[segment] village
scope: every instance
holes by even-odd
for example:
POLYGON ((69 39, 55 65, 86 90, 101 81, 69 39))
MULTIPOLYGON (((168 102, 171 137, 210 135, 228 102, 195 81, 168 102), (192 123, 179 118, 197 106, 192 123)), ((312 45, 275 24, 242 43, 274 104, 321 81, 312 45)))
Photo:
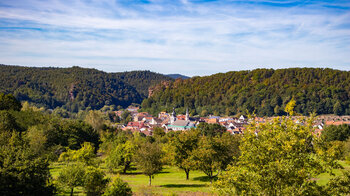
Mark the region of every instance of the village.
MULTIPOLYGON (((269 117, 254 117, 254 119, 249 119, 246 115, 241 115, 237 117, 230 116, 226 117, 220 116, 196 117, 190 116, 187 109, 185 114, 177 114, 174 108, 172 113, 160 112, 156 118, 150 114, 146 112, 138 112, 139 108, 140 107, 130 106, 126 109, 130 114, 133 120, 124 125, 122 124, 118 125, 118 128, 122 130, 128 130, 132 132, 139 132, 144 134, 147 136, 152 136, 153 130, 157 127, 162 128, 165 132, 174 131, 183 131, 188 130, 192 128, 196 128, 200 123, 218 124, 226 128, 226 131, 232 134, 239 134, 243 133, 247 125, 252 122, 261 123, 272 121, 279 116, 269 117)), ((350 125, 350 116, 325 115, 321 115, 316 117, 313 123, 314 131, 315 134, 320 135, 325 126, 346 124, 350 125)), ((294 116, 290 118, 292 118, 295 123, 303 123, 299 120, 303 117, 301 116, 294 116)), ((114 113, 120 118, 121 118, 124 111, 121 110, 114 113)))

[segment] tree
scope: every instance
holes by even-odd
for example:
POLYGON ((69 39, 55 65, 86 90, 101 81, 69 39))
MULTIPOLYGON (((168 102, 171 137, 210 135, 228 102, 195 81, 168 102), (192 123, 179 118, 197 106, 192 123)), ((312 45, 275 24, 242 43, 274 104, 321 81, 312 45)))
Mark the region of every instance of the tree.
POLYGON ((53 195, 55 190, 51 183, 51 176, 49 170, 49 164, 46 157, 42 157, 35 153, 33 153, 26 143, 21 138, 18 132, 8 132, 6 135, 4 132, 0 134, 0 195, 9 195, 7 196, 16 195, 53 195))
POLYGON ((67 164, 67 166, 60 171, 58 178, 58 182, 62 185, 71 189, 70 195, 72 196, 74 192, 74 188, 78 186, 83 186, 84 184, 84 176, 85 174, 84 165, 80 163, 69 163, 71 164, 67 164))
POLYGON ((127 196, 132 196, 132 191, 130 187, 127 182, 124 182, 121 178, 117 177, 115 177, 112 182, 110 186, 107 188, 104 194, 104 196, 122 196, 120 195, 127 196))
POLYGON ((95 163, 96 154, 95 153, 95 149, 92 145, 91 143, 85 142, 79 150, 75 150, 67 149, 67 151, 62 153, 59 158, 59 161, 78 161, 83 163, 87 165, 94 165, 95 163))
POLYGON ((122 168, 123 173, 125 174, 128 169, 130 169, 131 163, 133 158, 135 154, 136 148, 137 146, 130 140, 128 140, 124 143, 119 143, 109 154, 106 160, 106 164, 108 168, 113 169, 117 169, 122 168))
POLYGON ((43 130, 42 127, 37 126, 33 126, 29 128, 26 133, 26 139, 27 139, 30 146, 33 151, 38 154, 43 154, 46 149, 46 145, 47 139, 43 130))
POLYGON ((85 169, 84 180, 83 185, 84 189, 88 196, 95 196, 102 195, 109 181, 109 179, 105 177, 105 173, 100 169, 95 167, 90 166, 85 169))
POLYGON ((226 128, 218 124, 199 123, 199 126, 198 124, 197 129, 201 130, 201 134, 207 136, 211 136, 211 137, 222 134, 222 133, 226 132, 226 128))
POLYGON ((11 94, 9 94, 5 95, 4 93, 0 93, 0 110, 11 110, 20 111, 22 107, 21 103, 11 94))
POLYGON ((336 126, 334 125, 326 126, 322 132, 322 136, 325 140, 326 141, 336 141, 334 140, 341 141, 346 141, 350 136, 350 125, 344 124, 336 126))
POLYGON ((103 120, 101 116, 100 112, 92 110, 90 110, 88 114, 87 114, 85 118, 85 122, 86 122, 91 125, 94 129, 96 131, 98 131, 102 129, 103 124, 103 120))
POLYGON ((20 131, 19 125, 18 125, 14 116, 8 111, 0 111, 0 132, 3 131, 20 131))
POLYGON ((230 166, 224 174, 220 176, 216 186, 218 189, 226 194, 247 195, 320 195, 322 189, 312 177, 324 172, 331 172, 331 169, 339 165, 335 161, 336 152, 333 148, 329 148, 328 144, 313 135, 312 124, 312 118, 307 121, 302 121, 305 125, 294 123, 290 118, 283 118, 281 119, 276 119, 272 122, 263 123, 258 125, 253 122, 247 129, 244 134, 240 145, 241 155, 235 163, 230 166))
POLYGON ((160 148, 158 144, 156 142, 152 143, 145 142, 140 145, 140 146, 136 153, 136 161, 137 165, 142 172, 147 176, 149 177, 149 186, 151 186, 151 180, 154 176, 155 174, 159 173, 162 169, 163 164, 161 160, 163 155, 163 153, 160 148))
POLYGON ((122 120, 123 123, 126 124, 131 121, 132 121, 131 113, 127 110, 124 110, 121 116, 122 120))
POLYGON ((159 127, 155 127, 153 131, 153 132, 152 136, 158 139, 163 138, 161 137, 165 136, 166 133, 165 133, 164 129, 163 129, 159 127))
POLYGON ((235 156, 236 158, 239 154, 238 147, 238 139, 236 136, 232 136, 227 133, 220 136, 211 137, 203 136, 199 139, 198 146, 193 152, 193 158, 196 168, 204 172, 209 178, 212 184, 213 180, 221 171, 226 169, 227 165, 233 161, 235 156))
POLYGON ((343 174, 334 178, 333 178, 327 183, 326 190, 329 195, 345 195, 343 196, 349 195, 350 191, 350 171, 344 171, 343 174))
POLYGON ((343 109, 341 103, 340 104, 339 100, 334 104, 333 109, 333 113, 336 115, 341 115, 343 113, 343 109))
POLYGON ((172 152, 174 164, 181 169, 185 170, 186 176, 186 180, 189 180, 189 172, 193 169, 195 168, 196 164, 194 160, 193 159, 193 151, 197 148, 199 139, 200 131, 196 129, 191 130, 177 134, 171 141, 171 145, 173 148, 173 154, 172 152))
POLYGON ((295 104, 296 106, 296 101, 294 99, 294 97, 286 104, 285 111, 288 115, 293 116, 295 112, 294 113, 295 104))

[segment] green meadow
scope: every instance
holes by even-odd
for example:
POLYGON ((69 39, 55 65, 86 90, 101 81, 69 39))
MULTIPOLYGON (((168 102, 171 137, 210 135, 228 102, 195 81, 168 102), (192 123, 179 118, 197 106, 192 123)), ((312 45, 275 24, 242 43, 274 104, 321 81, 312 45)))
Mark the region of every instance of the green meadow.
POLYGON ((346 170, 350 171, 350 164, 345 162, 346 161, 339 161, 340 165, 344 168, 342 169, 333 169, 333 171, 332 171, 334 175, 334 176, 330 175, 329 173, 325 173, 321 174, 316 177, 317 181, 317 182, 319 185, 323 185, 327 184, 328 181, 335 176, 336 176, 342 175, 342 171, 345 170, 346 170))
MULTIPOLYGON (((133 193, 140 195, 211 195, 213 194, 209 179, 203 172, 197 171, 190 171, 190 179, 186 180, 185 172, 175 167, 165 166, 161 173, 157 174, 152 180, 152 186, 148 186, 149 178, 136 169, 127 172, 127 174, 114 174, 108 173, 108 176, 111 177, 115 175, 119 175, 123 180, 127 182, 132 189, 133 193)), ((54 179, 58 177, 60 170, 66 165, 58 162, 51 164, 50 171, 54 179)), ((74 189, 74 195, 84 195, 82 187, 78 187, 74 189)), ((62 193, 59 195, 69 195, 70 193, 68 189, 66 190, 61 189, 62 193)))
MULTIPOLYGON (((128 182, 129 186, 131 187, 134 194, 139 195, 195 195, 199 196, 206 195, 215 195, 215 193, 211 187, 210 182, 206 175, 200 171, 190 171, 190 179, 186 180, 185 172, 177 167, 165 166, 161 173, 157 174, 152 180, 152 186, 148 186, 149 178, 136 169, 127 172, 127 174, 114 174, 108 173, 108 177, 109 176, 119 175, 124 181, 128 182)), ((66 165, 58 162, 51 164, 50 170, 52 175, 55 180, 59 174, 60 170, 66 165)), ((325 173, 319 175, 316 177, 317 181, 320 185, 324 185, 328 182, 330 178, 334 177, 329 174, 325 173)), ((340 162, 344 169, 334 169, 333 172, 335 176, 341 175, 343 170, 350 170, 350 165, 340 160, 340 162)), ((82 187, 78 187, 74 189, 74 195, 84 195, 82 187)), ((61 189, 61 193, 58 195, 68 195, 70 194, 69 190, 65 190, 61 189)), ((101 166, 107 171, 103 165, 101 166)))

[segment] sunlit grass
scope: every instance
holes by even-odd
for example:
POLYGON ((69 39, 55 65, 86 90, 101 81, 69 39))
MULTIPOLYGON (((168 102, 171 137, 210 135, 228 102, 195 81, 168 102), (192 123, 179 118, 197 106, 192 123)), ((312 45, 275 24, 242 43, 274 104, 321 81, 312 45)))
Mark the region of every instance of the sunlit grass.
POLYGON ((162 172, 156 175, 152 181, 152 186, 148 187, 149 178, 136 170, 126 175, 120 175, 123 180, 127 181, 132 188, 134 192, 142 193, 152 191, 152 193, 160 194, 164 195, 171 194, 175 194, 184 195, 188 194, 192 195, 197 192, 197 195, 210 194, 211 190, 210 184, 209 180, 203 172, 197 171, 190 171, 190 179, 186 181, 186 176, 184 171, 179 169, 175 167, 165 166, 162 172))
MULTIPOLYGON (((135 169, 127 172, 127 174, 119 174, 119 175, 124 181, 128 182, 132 189, 132 191, 138 195, 211 195, 213 194, 208 177, 203 172, 199 171, 190 171, 190 179, 186 181, 186 176, 184 171, 175 167, 165 166, 162 172, 156 175, 152 180, 152 186, 148 186, 149 178, 141 173, 141 171, 135 169)), ((64 163, 58 163, 56 162, 51 164, 50 169, 51 174, 54 179, 57 179, 60 171, 65 165, 64 163)), ((330 179, 335 177, 328 174, 324 173, 317 176, 316 178, 319 185, 325 185, 330 179)), ((74 195, 84 195, 82 187, 78 187, 74 189, 74 195)), ((107 176, 111 177, 117 175, 109 172, 103 163, 100 167, 106 171, 107 176)), ((338 162, 343 166, 345 170, 350 170, 350 165, 342 161, 338 162)), ((335 169, 333 171, 336 176, 342 174, 342 169, 335 169)), ((58 195, 70 195, 70 190, 67 189, 58 195)))
POLYGON ((328 183, 330 179, 335 177, 336 176, 342 175, 342 171, 346 170, 350 170, 350 165, 348 164, 344 161, 339 161, 339 162, 342 166, 345 169, 335 169, 332 171, 334 174, 334 176, 330 175, 331 174, 325 173, 321 174, 316 177, 317 181, 318 184, 320 185, 324 185, 328 183))
MULTIPOLYGON (((135 169, 126 173, 128 174, 119 174, 119 175, 124 181, 128 182, 133 192, 139 195, 145 195, 149 194, 156 195, 211 195, 211 189, 209 180, 203 172, 197 171, 190 171, 190 179, 186 181, 186 176, 184 171, 177 168, 169 166, 165 166, 162 172, 156 175, 152 180, 152 186, 148 186, 149 179, 148 176, 142 174, 141 171, 135 169)), ((51 176, 56 180, 61 170, 65 165, 64 163, 58 163, 56 162, 51 164, 50 168, 51 176)), ((82 187, 78 187, 74 189, 74 195, 84 195, 82 187)), ((59 195, 70 195, 70 190, 67 189, 59 195)), ((108 172, 108 171, 102 163, 101 168, 108 172)), ((114 174, 109 173, 106 175, 110 177, 118 174, 114 174)))

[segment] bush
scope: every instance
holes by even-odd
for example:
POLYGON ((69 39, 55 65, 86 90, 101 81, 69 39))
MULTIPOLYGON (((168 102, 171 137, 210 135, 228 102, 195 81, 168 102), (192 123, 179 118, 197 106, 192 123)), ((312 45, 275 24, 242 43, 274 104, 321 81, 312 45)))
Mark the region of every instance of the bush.
POLYGON ((90 166, 86 168, 84 178, 84 186, 83 184, 84 189, 87 194, 88 195, 92 195, 96 196, 97 195, 101 195, 106 187, 109 181, 109 179, 107 178, 105 178, 105 174, 101 169, 90 166))
POLYGON ((119 177, 115 177, 112 182, 105 192, 104 195, 105 196, 118 196, 122 195, 125 196, 130 196, 132 195, 132 191, 130 187, 127 182, 125 182, 121 179, 119 177))

